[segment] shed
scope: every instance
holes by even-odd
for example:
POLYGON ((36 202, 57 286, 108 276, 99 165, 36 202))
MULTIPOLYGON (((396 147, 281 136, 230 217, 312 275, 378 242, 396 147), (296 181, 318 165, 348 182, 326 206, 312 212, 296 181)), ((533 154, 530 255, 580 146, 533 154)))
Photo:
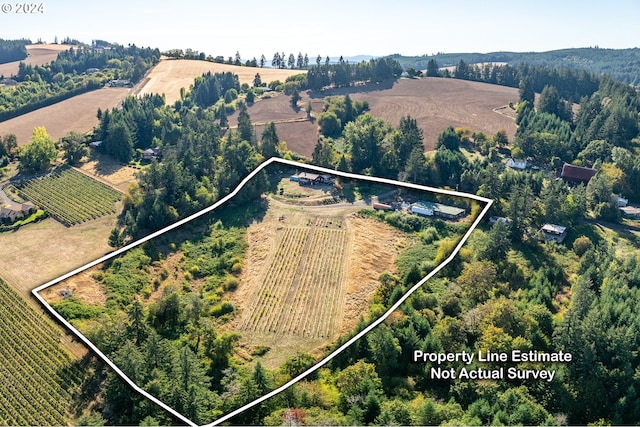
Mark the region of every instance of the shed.
POLYGON ((497 216, 491 216, 489 219, 489 225, 493 226, 494 225, 499 222, 506 223, 504 224, 509 224, 512 222, 510 218, 503 217, 497 216))
POLYGON ((386 204, 382 203, 374 202, 372 205, 373 209, 378 210, 388 211, 393 209, 391 205, 386 204))

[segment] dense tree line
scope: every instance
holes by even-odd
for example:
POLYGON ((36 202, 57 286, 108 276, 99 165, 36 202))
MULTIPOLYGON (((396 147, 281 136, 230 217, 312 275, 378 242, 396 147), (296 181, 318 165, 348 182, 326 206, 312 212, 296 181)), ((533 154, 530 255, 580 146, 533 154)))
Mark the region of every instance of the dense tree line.
POLYGON ((8 40, 0 39, 0 64, 10 62, 18 61, 22 60, 26 58, 28 54, 25 46, 31 44, 31 41, 27 39, 12 40, 8 40))
POLYGON ((396 61, 388 58, 381 58, 368 61, 363 61, 356 64, 351 64, 346 61, 342 60, 335 64, 330 64, 327 62, 313 66, 307 71, 307 83, 301 89, 310 89, 316 91, 320 90, 327 86, 340 87, 351 86, 359 82, 364 83, 370 82, 375 83, 380 82, 386 79, 399 77, 402 71, 400 64, 396 61))
POLYGON ((127 47, 112 45, 110 49, 97 49, 78 46, 59 53, 58 58, 47 65, 35 66, 21 62, 15 78, 20 84, 0 91, 0 120, 5 120, 63 100, 84 92, 97 89, 112 79, 124 79, 134 82, 139 80, 150 67, 157 63, 160 55, 158 49, 139 48, 134 45, 127 47), (86 73, 91 67, 99 70, 92 73, 86 73))
MULTIPOLYGON (((553 86, 558 92, 559 96, 572 102, 579 102, 582 97, 592 95, 598 88, 600 80, 595 74, 584 71, 576 71, 567 67, 555 68, 544 66, 534 66, 527 64, 521 64, 516 67, 508 64, 502 65, 489 63, 480 65, 476 64, 468 64, 461 60, 456 66, 451 76, 458 79, 477 81, 511 87, 521 87, 526 84, 531 93, 541 93, 545 87, 553 86)), ((534 100, 526 98, 532 102, 534 100)))
POLYGON ((461 60, 468 64, 493 63, 507 63, 511 66, 516 67, 525 64, 535 67, 542 67, 559 69, 566 67, 579 72, 583 71, 600 76, 608 75, 617 80, 627 84, 636 85, 640 82, 640 48, 618 49, 606 49, 595 47, 581 48, 565 49, 546 52, 526 52, 520 53, 514 52, 474 53, 448 54, 442 53, 417 57, 403 57, 399 55, 392 55, 405 69, 411 67, 417 70, 428 68, 429 61, 435 61, 443 67, 455 67, 461 60))
MULTIPOLYGON (((158 95, 148 95, 137 99, 129 96, 123 103, 122 108, 100 113, 100 122, 95 135, 103 140, 100 150, 124 162, 131 160, 136 151, 151 147, 163 147, 162 163, 154 162, 140 177, 140 183, 125 199, 121 221, 128 235, 133 236, 168 225, 178 219, 206 207, 235 188, 242 178, 258 166, 264 158, 260 152, 265 145, 256 146, 252 136, 254 131, 247 113, 244 127, 241 119, 237 130, 229 130, 225 137, 217 122, 215 109, 198 107, 191 102, 180 103, 180 109, 177 113, 170 107, 164 105, 164 99, 158 95)), ((264 183, 258 176, 236 200, 252 196, 264 188, 264 183)), ((192 94, 185 99, 191 99, 192 94)))

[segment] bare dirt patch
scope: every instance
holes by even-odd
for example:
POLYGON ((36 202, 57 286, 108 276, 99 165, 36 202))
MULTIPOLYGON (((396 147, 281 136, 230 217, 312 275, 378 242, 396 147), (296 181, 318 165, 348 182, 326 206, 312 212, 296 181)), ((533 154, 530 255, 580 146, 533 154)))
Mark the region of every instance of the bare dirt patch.
POLYGON ((103 110, 112 108, 119 104, 131 91, 127 88, 103 88, 80 95, 0 123, 0 136, 12 133, 16 134, 19 146, 29 142, 34 128, 40 126, 44 126, 49 134, 56 140, 64 136, 71 130, 82 134, 90 130, 98 124, 97 113, 98 108, 103 110))
POLYGON ((31 65, 45 65, 57 59, 58 53, 62 51, 68 50, 73 47, 71 45, 53 44, 34 44, 26 46, 28 57, 21 61, 15 61, 10 63, 0 64, 0 75, 4 75, 5 77, 9 77, 18 73, 20 62, 31 65))
POLYGON ((172 104, 180 98, 180 88, 188 90, 195 78, 207 72, 216 73, 231 72, 238 75, 240 83, 253 84, 256 73, 260 74, 262 82, 266 84, 275 80, 283 81, 289 76, 306 72, 299 70, 246 67, 196 60, 186 60, 162 59, 147 75, 148 80, 140 90, 138 94, 154 93, 165 94, 166 104, 172 104))

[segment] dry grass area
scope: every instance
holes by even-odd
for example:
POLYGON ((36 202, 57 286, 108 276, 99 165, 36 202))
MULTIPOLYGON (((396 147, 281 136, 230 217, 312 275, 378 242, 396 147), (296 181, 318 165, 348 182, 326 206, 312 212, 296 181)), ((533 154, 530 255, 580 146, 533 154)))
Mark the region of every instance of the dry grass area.
POLYGON ((90 276, 96 270, 94 268, 73 276, 61 283, 43 290, 40 295, 49 303, 62 301, 64 297, 60 291, 65 290, 85 304, 90 305, 105 305, 107 300, 105 291, 103 285, 90 276))
POLYGON ((127 88, 103 88, 80 95, 0 123, 0 136, 12 133, 16 134, 19 146, 29 142, 34 128, 40 126, 44 126, 49 134, 56 140, 64 136, 71 131, 86 133, 99 123, 96 114, 99 107, 103 110, 113 108, 123 100, 131 90, 127 88))
POLYGON ((247 83, 252 85, 256 72, 260 74, 262 81, 266 84, 275 80, 283 81, 289 76, 306 72, 299 70, 245 67, 197 60, 185 60, 163 59, 147 74, 148 82, 140 89, 139 94, 156 93, 165 94, 167 104, 172 104, 180 98, 180 88, 188 90, 195 78, 207 72, 216 73, 231 72, 238 75, 240 83, 247 83))
MULTIPOLYGON (((325 346, 352 329, 368 308, 380 274, 395 271, 395 260, 400 251, 411 242, 410 236, 374 220, 357 217, 356 212, 363 207, 342 204, 314 206, 288 204, 271 199, 267 213, 261 221, 252 223, 247 229, 248 249, 239 286, 230 296, 237 311, 236 319, 230 327, 243 335, 241 345, 249 355, 257 349, 268 347, 270 351, 258 359, 266 366, 274 369, 299 350, 320 356, 325 346)), ((314 191, 324 197, 325 190, 300 187, 307 190, 304 197, 315 197, 314 191)), ((292 194, 297 203, 301 194, 292 194)))
POLYGON ((9 77, 18 73, 19 67, 19 63, 22 62, 32 65, 44 65, 56 59, 59 52, 68 50, 73 46, 58 44, 35 44, 26 46, 28 54, 28 57, 22 61, 16 61, 8 63, 0 64, 0 75, 4 75, 5 77, 9 77))
POLYGON ((124 166, 109 156, 92 151, 88 160, 80 165, 78 169, 85 174, 122 192, 126 192, 131 184, 137 182, 137 176, 138 170, 129 166, 124 166))
POLYGON ((109 233, 116 223, 116 215, 110 215, 69 228, 50 218, 35 224, 31 224, 14 232, 0 233, 0 276, 15 289, 24 296, 31 298, 31 289, 96 259, 113 250, 107 244, 109 233))

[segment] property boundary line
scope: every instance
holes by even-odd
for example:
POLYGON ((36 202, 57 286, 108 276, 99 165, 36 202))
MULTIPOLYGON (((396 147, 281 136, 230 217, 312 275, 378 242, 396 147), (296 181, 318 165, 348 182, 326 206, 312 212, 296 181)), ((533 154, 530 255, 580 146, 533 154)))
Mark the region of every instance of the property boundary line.
POLYGON ((46 283, 32 290, 34 297, 60 322, 64 325, 81 341, 90 349, 134 390, 186 424, 195 427, 197 424, 141 388, 129 378, 99 349, 95 345, 48 304, 39 293, 43 290, 52 286, 68 278, 115 257, 129 250, 211 212, 231 199, 254 177, 265 168, 273 163, 308 169, 348 178, 386 184, 466 198, 486 203, 486 205, 453 250, 449 257, 442 262, 421 280, 414 285, 394 304, 380 317, 312 367, 271 392, 203 426, 213 427, 280 393, 322 367, 355 342, 385 320, 416 290, 453 260, 469 237, 471 233, 485 216, 492 204, 493 200, 472 194, 401 182, 385 178, 373 177, 338 171, 321 167, 273 157, 265 161, 244 178, 233 191, 212 205, 200 211, 97 259, 46 283))

